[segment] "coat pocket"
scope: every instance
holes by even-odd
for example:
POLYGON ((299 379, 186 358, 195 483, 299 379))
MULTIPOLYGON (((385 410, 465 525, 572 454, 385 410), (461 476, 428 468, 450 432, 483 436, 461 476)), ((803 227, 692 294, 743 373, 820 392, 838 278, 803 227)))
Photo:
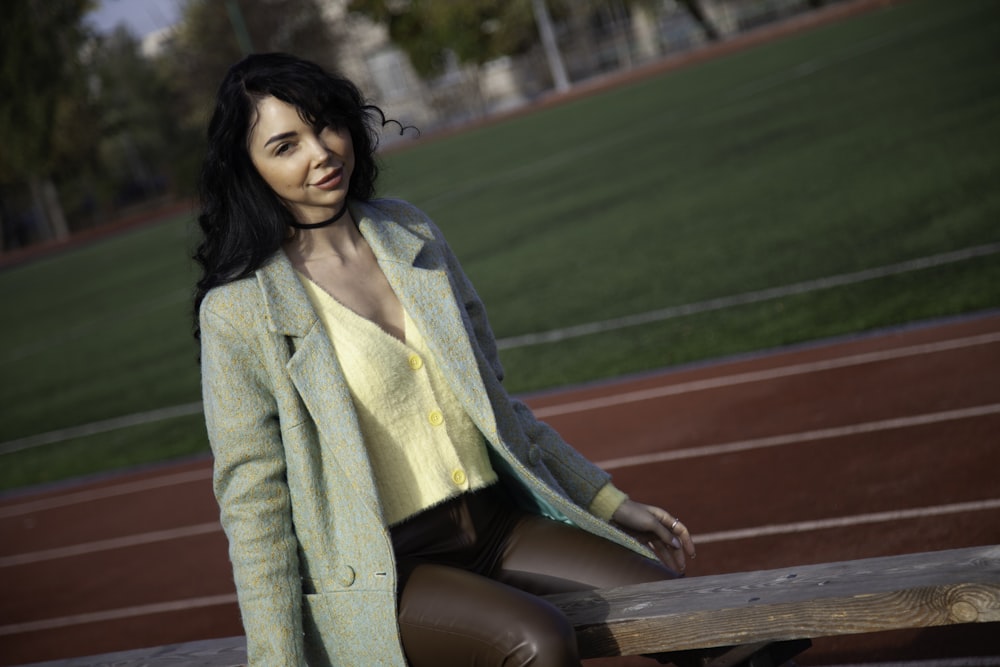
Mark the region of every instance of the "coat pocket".
POLYGON ((359 665, 394 667, 407 667, 399 638, 396 617, 395 595, 392 591, 357 590, 329 593, 303 594, 303 627, 307 660, 310 667, 353 667, 359 665))

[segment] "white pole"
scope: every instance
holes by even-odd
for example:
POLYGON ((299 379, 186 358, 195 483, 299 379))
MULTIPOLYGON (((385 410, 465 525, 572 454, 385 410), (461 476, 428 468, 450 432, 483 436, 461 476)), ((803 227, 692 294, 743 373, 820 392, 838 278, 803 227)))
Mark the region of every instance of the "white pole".
POLYGON ((544 0, 532 0, 533 9, 545 53, 557 92, 563 93, 570 89, 570 83, 556 41, 549 14, 544 0))

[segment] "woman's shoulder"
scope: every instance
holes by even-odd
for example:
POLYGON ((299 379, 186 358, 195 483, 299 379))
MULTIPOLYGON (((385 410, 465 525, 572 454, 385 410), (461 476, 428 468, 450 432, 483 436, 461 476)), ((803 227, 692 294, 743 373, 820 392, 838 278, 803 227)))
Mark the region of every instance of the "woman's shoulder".
POLYGON ((427 240, 437 239, 441 237, 441 232, 428 215, 415 205, 405 200, 396 198, 379 198, 360 203, 364 215, 382 223, 394 223, 427 240))
POLYGON ((402 219, 421 218, 428 217, 417 206, 403 199, 391 197, 382 197, 360 202, 360 205, 368 209, 370 214, 374 213, 389 217, 397 217, 402 219))
POLYGON ((209 312, 228 320, 235 319, 242 319, 249 314, 262 312, 263 298, 255 274, 250 275, 214 287, 207 293, 200 306, 202 317, 209 312))

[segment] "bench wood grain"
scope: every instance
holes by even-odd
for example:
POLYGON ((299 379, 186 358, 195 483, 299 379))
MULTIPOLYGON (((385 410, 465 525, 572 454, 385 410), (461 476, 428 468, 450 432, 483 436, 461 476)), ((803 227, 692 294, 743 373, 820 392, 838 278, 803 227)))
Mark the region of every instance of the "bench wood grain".
MULTIPOLYGON (((584 657, 633 655, 739 645, 722 656, 725 663, 774 641, 967 623, 1000 622, 1000 545, 792 567, 772 570, 694 577, 658 583, 548 597, 573 620, 584 657)), ((246 663, 245 641, 236 637, 34 664, 39 667, 232 667, 246 663)))
POLYGON ((697 577, 583 593, 548 596, 575 624, 582 653, 588 657, 641 654, 667 650, 688 649, 966 623, 1000 621, 1000 546, 990 546, 739 573, 697 577))

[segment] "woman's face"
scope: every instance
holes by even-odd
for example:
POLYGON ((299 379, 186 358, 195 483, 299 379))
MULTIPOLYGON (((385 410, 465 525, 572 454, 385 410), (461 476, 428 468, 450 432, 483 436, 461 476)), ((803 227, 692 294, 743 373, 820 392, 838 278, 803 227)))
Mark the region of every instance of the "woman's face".
POLYGON ((249 151, 251 159, 262 178, 285 203, 301 223, 317 223, 332 217, 342 206, 345 200, 354 166, 354 155, 351 137, 347 129, 328 127, 320 129, 312 127, 301 118, 296 107, 270 96, 260 100, 256 109, 256 120, 249 138, 249 151))

